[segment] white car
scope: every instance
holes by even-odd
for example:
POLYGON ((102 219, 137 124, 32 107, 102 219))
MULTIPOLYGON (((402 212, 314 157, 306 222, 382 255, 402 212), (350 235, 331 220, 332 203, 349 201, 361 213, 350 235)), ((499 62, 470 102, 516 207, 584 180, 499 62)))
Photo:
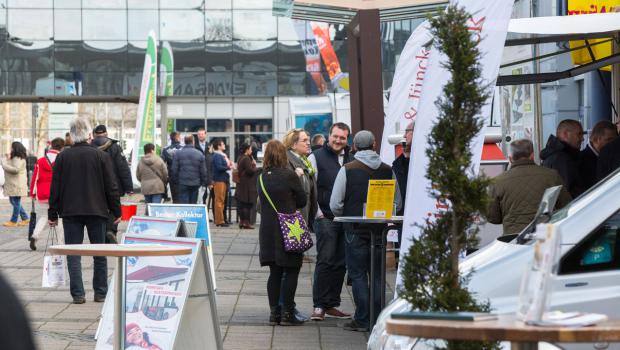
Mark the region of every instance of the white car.
MULTIPOLYGON (((553 281, 550 301, 552 310, 592 312, 606 314, 611 319, 620 320, 620 170, 618 170, 573 201, 566 207, 553 213, 549 221, 558 226, 561 233, 561 255, 558 268, 558 274, 553 281)), ((494 311, 499 313, 516 312, 521 279, 525 268, 533 257, 533 241, 527 241, 522 244, 517 243, 516 235, 501 237, 463 260, 460 267, 462 272, 475 268, 469 287, 480 300, 489 300, 494 311)), ((402 349, 423 348, 424 342, 417 343, 415 338, 389 336, 385 331, 385 323, 393 312, 410 311, 410 305, 402 299, 396 299, 382 311, 369 338, 368 349, 374 350, 385 349, 402 349)), ((620 349, 619 344, 596 343, 598 344, 559 344, 559 346, 574 349, 620 349)))

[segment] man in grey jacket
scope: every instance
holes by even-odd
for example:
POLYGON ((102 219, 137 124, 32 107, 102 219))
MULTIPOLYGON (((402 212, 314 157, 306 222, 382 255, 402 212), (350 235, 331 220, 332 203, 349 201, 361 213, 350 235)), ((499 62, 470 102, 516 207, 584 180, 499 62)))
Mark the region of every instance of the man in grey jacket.
MULTIPOLYGON (((344 165, 339 171, 335 181, 330 199, 330 209, 335 216, 362 216, 368 192, 368 184, 370 180, 386 180, 393 179, 394 175, 390 166, 381 162, 381 158, 375 151, 376 145, 374 136, 370 131, 362 130, 355 135, 353 142, 356 151, 355 160, 344 165)), ((371 246, 370 229, 375 229, 368 225, 344 224, 347 271, 352 281, 352 289, 356 309, 353 320, 344 325, 344 330, 368 332, 369 328, 369 290, 370 252, 371 246)), ((397 211, 401 206, 401 198, 397 183, 394 199, 397 211)), ((375 310, 380 310, 380 295, 374 295, 375 310)), ((372 283, 379 288, 380 278, 378 274, 372 283)), ((380 269, 380 262, 377 258, 376 269, 380 269)))

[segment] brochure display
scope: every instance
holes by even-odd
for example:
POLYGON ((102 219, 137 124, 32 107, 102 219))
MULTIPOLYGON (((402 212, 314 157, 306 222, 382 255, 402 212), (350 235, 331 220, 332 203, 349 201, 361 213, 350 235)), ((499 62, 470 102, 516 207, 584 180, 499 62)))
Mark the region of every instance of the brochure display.
POLYGON ((181 223, 179 220, 166 218, 162 218, 139 216, 133 216, 129 222, 126 230, 126 234, 133 234, 157 236, 174 237, 183 235, 179 234, 181 223))
POLYGON ((391 218, 393 214, 394 199, 396 184, 396 180, 369 180, 365 214, 365 217, 370 218, 391 218))
MULTIPOLYGON (((191 248, 192 254, 177 256, 140 257, 128 257, 125 272, 125 347, 156 349, 222 349, 219 321, 217 314, 215 290, 212 281, 211 271, 207 257, 204 241, 199 239, 136 235, 127 234, 123 243, 133 245, 156 244, 165 246, 191 248)), ((113 288, 110 288, 97 334, 97 349, 112 349, 113 331, 113 303, 107 301, 114 300, 113 288)))

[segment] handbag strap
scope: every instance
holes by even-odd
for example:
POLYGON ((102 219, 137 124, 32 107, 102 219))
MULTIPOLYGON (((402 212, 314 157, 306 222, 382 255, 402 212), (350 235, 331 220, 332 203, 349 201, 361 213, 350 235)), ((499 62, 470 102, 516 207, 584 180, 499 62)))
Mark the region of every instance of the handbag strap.
POLYGON ((58 239, 56 229, 55 227, 50 227, 48 234, 45 248, 44 252, 44 256, 46 256, 48 246, 50 245, 50 235, 51 237, 52 245, 54 245, 54 241, 56 241, 58 244, 58 239))
POLYGON ((269 203, 270 203, 275 212, 279 212, 278 211, 275 206, 270 197, 266 191, 264 185, 262 177, 262 173, 259 177, 259 182, 262 190, 269 203))

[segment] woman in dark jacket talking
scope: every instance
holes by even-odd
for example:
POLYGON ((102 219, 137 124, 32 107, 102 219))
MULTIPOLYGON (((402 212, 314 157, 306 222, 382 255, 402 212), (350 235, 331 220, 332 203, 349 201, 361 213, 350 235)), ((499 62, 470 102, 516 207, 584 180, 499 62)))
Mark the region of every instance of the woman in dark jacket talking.
POLYGON ((255 205, 257 200, 257 193, 256 182, 258 170, 256 166, 256 163, 252 156, 252 148, 248 142, 241 145, 240 150, 241 155, 238 159, 237 168, 239 179, 235 192, 235 197, 237 201, 237 207, 240 221, 239 225, 240 229, 255 229, 250 223, 251 212, 255 205))
POLYGON ((268 297, 271 310, 270 321, 271 325, 279 324, 285 326, 300 325, 304 322, 297 319, 294 312, 295 305, 294 298, 297 286, 298 278, 302 263, 302 253, 285 253, 280 228, 276 212, 267 199, 266 192, 276 207, 277 211, 283 213, 292 213, 306 205, 307 198, 298 176, 291 170, 287 168, 288 161, 286 148, 280 141, 272 140, 266 146, 263 165, 263 171, 261 175, 265 190, 261 189, 260 180, 257 185, 261 207, 261 220, 259 232, 259 240, 260 250, 259 255, 261 266, 269 266, 270 272, 267 284, 268 297), (283 295, 283 310, 278 306, 281 292, 283 295))

